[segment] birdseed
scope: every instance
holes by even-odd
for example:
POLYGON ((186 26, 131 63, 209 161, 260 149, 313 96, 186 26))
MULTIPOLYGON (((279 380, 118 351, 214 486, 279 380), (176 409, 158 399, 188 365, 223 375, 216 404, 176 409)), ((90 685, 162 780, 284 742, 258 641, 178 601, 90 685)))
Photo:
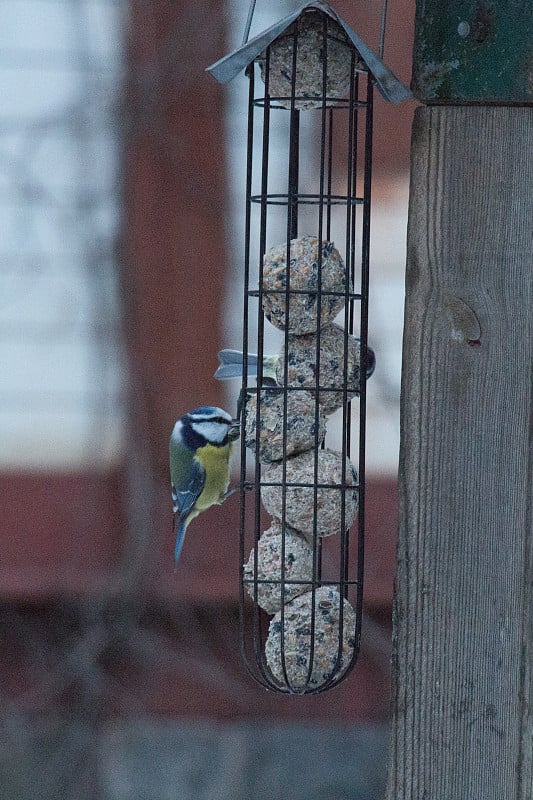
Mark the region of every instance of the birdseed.
POLYGON ((284 620, 282 625, 281 611, 274 616, 270 623, 268 636, 265 645, 266 661, 275 679, 285 685, 283 659, 290 688, 295 690, 320 688, 335 672, 334 681, 338 679, 348 667, 354 651, 356 615, 348 600, 343 600, 343 616, 342 633, 340 629, 340 594, 334 587, 321 587, 316 590, 314 615, 312 611, 312 592, 298 596, 284 607, 284 620), (307 683, 311 654, 311 624, 314 617, 314 652, 310 678, 307 683), (336 671, 337 659, 339 655, 339 639, 341 643, 341 652, 339 664, 336 671), (284 660, 281 653, 282 640, 284 648, 284 660))
MULTIPOLYGON (((320 335, 320 353, 317 352, 317 334, 309 334, 302 336, 288 335, 288 358, 287 381, 285 377, 284 347, 283 347, 277 364, 276 375, 278 384, 305 388, 315 396, 317 360, 319 364, 319 381, 321 389, 319 393, 319 401, 325 413, 330 414, 343 404, 344 364, 344 351, 345 337, 344 330, 335 324, 322 328, 320 335)), ((360 359, 361 355, 360 340, 352 336, 347 337, 347 376, 348 400, 359 394, 360 388, 360 359)))
MULTIPOLYGON (((256 422, 257 397, 253 395, 247 403, 245 428, 246 446, 256 452, 261 462, 269 463, 281 460, 284 456, 283 445, 283 422, 284 400, 283 394, 279 390, 268 389, 261 391, 259 433, 257 437, 256 422)), ((315 401, 307 391, 291 391, 287 396, 286 457, 312 449, 315 445, 315 401)), ((325 417, 319 407, 318 422, 318 444, 323 441, 326 430, 325 417)))
MULTIPOLYGON (((322 15, 312 12, 302 14, 285 33, 276 39, 270 46, 269 77, 269 94, 274 104, 290 110, 291 103, 294 37, 295 32, 297 37, 296 72, 294 89, 295 99, 294 107, 298 109, 314 109, 322 107, 324 88, 324 59, 327 52, 325 106, 336 105, 336 100, 348 97, 350 93, 351 73, 352 47, 343 29, 332 18, 327 21, 327 43, 324 47, 324 31, 322 15)), ((263 81, 265 80, 266 50, 258 59, 263 81)))
MULTIPOLYGON (((291 583, 291 581, 312 581, 313 571, 313 549, 301 534, 285 527, 285 559, 284 592, 282 596, 281 571, 283 538, 281 524, 274 520, 269 529, 262 534, 258 542, 258 559, 257 580, 276 581, 272 583, 258 583, 257 594, 257 602, 268 614, 273 614, 281 608, 283 600, 286 604, 295 597, 310 590, 312 583, 291 583)), ((244 583, 250 596, 254 599, 254 549, 252 549, 248 560, 244 567, 244 583)))
MULTIPOLYGON (((316 518, 317 536, 325 537, 343 532, 342 499, 343 493, 345 498, 344 525, 346 531, 353 523, 357 514, 359 494, 357 473, 351 461, 346 458, 346 469, 345 484, 349 488, 342 489, 342 456, 338 453, 326 449, 318 451, 317 477, 316 484, 330 484, 339 488, 317 488, 316 518)), ((286 460, 286 481, 285 524, 309 536, 313 536, 314 524, 314 511, 315 455, 314 451, 309 451, 286 460), (290 487, 295 483, 308 485, 290 487)), ((267 512, 281 521, 283 486, 263 486, 261 492, 262 501, 267 512)), ((283 464, 275 464, 264 471, 262 477, 263 482, 282 482, 283 464)))
MULTIPOLYGON (((321 289, 320 309, 318 302, 319 274, 318 255, 318 238, 305 235, 290 242, 290 266, 289 271, 290 289, 297 292, 289 295, 288 325, 290 334, 301 335, 315 332, 320 321, 320 328, 331 323, 345 304, 346 273, 342 258, 332 242, 322 241, 322 256, 320 269, 321 289), (340 295, 328 295, 323 292, 338 292, 340 295)), ((270 248, 264 255, 262 306, 266 317, 277 328, 285 330, 287 323, 287 307, 285 290, 287 286, 287 245, 284 243, 270 248)))

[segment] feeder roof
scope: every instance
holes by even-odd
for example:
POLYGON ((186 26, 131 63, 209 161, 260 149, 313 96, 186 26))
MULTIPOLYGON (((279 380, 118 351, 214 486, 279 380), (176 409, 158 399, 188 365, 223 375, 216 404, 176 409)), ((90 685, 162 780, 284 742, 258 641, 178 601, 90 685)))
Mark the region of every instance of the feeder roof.
POLYGON ((277 38, 307 9, 314 8, 326 14, 341 26, 369 71, 374 78, 378 89, 385 100, 396 104, 412 97, 410 90, 398 80, 389 68, 385 66, 381 60, 348 25, 336 12, 332 7, 325 3, 316 1, 304 3, 299 8, 256 36, 238 49, 222 58, 206 69, 219 83, 227 83, 243 70, 277 38))

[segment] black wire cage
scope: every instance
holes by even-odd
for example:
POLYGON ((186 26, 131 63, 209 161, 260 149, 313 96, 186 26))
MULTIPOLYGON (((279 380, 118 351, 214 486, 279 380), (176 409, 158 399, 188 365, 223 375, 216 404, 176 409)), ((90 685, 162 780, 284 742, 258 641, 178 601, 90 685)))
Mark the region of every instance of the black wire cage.
POLYGON ((223 83, 244 68, 249 81, 244 276, 243 353, 258 352, 242 360, 242 415, 240 553, 241 649, 250 674, 267 689, 294 694, 318 693, 340 683, 353 668, 360 648, 364 565, 366 382, 374 367, 374 354, 368 346, 368 300, 373 100, 374 84, 387 99, 398 103, 410 94, 329 5, 309 2, 209 69, 223 83), (265 325, 272 325, 281 332, 282 345, 275 356, 265 353, 265 325), (274 145, 283 160, 272 167, 274 145), (254 454, 251 469, 247 465, 247 449, 254 454))

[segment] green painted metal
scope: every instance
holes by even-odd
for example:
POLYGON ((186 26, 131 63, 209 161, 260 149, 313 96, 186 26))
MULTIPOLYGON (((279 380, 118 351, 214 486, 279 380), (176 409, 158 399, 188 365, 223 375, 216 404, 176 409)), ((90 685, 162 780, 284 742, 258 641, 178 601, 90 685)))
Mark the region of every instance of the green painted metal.
POLYGON ((425 103, 472 103, 533 104, 533 0, 417 0, 415 30, 412 88, 415 97, 425 103))

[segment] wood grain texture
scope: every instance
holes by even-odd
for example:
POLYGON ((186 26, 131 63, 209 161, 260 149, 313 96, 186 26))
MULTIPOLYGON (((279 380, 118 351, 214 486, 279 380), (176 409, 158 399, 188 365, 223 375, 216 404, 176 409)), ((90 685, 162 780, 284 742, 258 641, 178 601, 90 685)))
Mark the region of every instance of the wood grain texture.
POLYGON ((388 800, 528 800, 533 796, 531 666, 533 657, 532 524, 533 198, 533 108, 435 107, 416 110, 413 133, 402 391, 400 473, 400 523, 397 559, 393 669, 393 719, 388 800))

